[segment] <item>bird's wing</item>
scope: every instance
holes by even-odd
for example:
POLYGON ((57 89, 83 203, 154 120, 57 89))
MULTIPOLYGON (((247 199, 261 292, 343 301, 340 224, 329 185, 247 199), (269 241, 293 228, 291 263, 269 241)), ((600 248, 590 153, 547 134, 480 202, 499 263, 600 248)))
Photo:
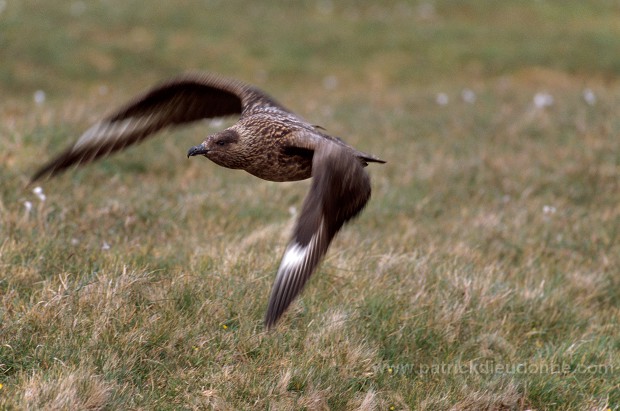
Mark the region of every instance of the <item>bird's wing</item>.
POLYGON ((301 290, 326 252, 331 241, 344 223, 357 215, 363 208, 370 197, 370 180, 361 163, 349 149, 329 141, 325 141, 314 146, 312 169, 313 178, 310 190, 305 200, 290 241, 284 254, 273 285, 265 321, 267 328, 272 327, 301 290))
POLYGON ((151 89, 136 98, 114 113, 90 127, 74 144, 37 170, 31 182, 47 175, 52 176, 71 166, 89 162, 139 142, 165 127, 189 123, 198 120, 238 114, 245 116, 261 110, 279 111, 285 113, 289 112, 260 90, 241 82, 209 74, 193 73, 175 78, 151 89))

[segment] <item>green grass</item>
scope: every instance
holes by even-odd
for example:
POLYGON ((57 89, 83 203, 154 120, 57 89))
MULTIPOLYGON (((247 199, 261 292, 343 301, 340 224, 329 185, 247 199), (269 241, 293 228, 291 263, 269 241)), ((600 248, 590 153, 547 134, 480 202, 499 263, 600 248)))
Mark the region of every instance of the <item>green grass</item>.
POLYGON ((620 96, 618 45, 620 9, 610 1, 553 1, 381 2, 252 3, 190 0, 153 5, 142 1, 49 2, 9 0, 0 13, 0 366, 0 409, 369 409, 620 410, 620 96), (288 207, 300 207, 310 182, 274 184, 197 159, 186 160, 185 151, 215 129, 201 126, 170 132, 112 158, 43 183, 44 203, 26 185, 31 172, 104 114, 157 81, 189 69, 213 71, 255 83, 306 118, 389 163, 369 166, 374 194, 365 212, 338 235, 321 267, 274 332, 266 333, 261 324, 273 278, 293 223, 288 207), (545 91, 555 98, 552 107, 535 108, 533 96, 545 91), (586 87, 596 93, 596 104, 588 105, 581 95, 586 87), (460 99, 464 88, 477 93, 473 105, 460 99), (33 95, 39 89, 47 93, 44 104, 34 104, 33 95), (436 104, 437 93, 447 93, 448 105, 436 104))

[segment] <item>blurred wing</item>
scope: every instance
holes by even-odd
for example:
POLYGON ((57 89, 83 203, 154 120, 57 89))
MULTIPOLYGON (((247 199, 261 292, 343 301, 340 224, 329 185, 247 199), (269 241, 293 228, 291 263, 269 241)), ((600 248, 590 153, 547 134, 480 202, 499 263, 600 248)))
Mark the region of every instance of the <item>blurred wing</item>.
POLYGON ((40 168, 32 178, 31 182, 47 175, 52 176, 71 166, 89 162, 139 142, 165 127, 184 124, 198 120, 238 114, 245 115, 250 114, 261 108, 287 112, 286 110, 261 91, 244 83, 208 74, 188 74, 157 86, 138 97, 121 109, 91 127, 70 147, 40 168))
POLYGON ((272 327, 294 299, 298 295, 326 252, 330 243, 343 224, 358 214, 363 208, 370 197, 370 180, 363 168, 361 161, 347 148, 331 142, 325 142, 317 146, 314 153, 312 166, 313 180, 310 190, 305 200, 291 239, 284 254, 273 285, 265 321, 266 328, 272 327))

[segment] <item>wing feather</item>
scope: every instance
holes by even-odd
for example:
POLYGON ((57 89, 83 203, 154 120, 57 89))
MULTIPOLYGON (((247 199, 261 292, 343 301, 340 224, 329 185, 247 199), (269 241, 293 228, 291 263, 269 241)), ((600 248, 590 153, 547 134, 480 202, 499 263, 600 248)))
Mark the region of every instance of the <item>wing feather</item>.
POLYGON ((370 197, 370 182, 361 162, 349 148, 327 141, 317 145, 313 158, 313 181, 309 192, 305 200, 291 239, 284 254, 273 285, 265 320, 267 328, 273 327, 283 313, 303 288, 325 254, 333 238, 343 225, 361 211, 370 197))
POLYGON ((112 114, 95 124, 82 134, 76 142, 37 170, 30 181, 34 182, 44 176, 53 176, 69 167, 93 161, 141 141, 166 127, 186 124, 199 120, 227 116, 236 114, 244 116, 265 110, 278 111, 284 113, 290 113, 261 90, 241 82, 209 74, 194 73, 178 77, 151 89, 112 114))

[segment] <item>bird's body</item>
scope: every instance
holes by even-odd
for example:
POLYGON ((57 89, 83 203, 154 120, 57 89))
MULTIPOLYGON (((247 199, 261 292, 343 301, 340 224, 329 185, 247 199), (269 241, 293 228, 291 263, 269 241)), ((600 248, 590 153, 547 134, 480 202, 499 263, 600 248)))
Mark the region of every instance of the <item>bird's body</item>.
POLYGON ((198 120, 240 113, 239 121, 227 129, 209 136, 200 145, 190 148, 188 156, 203 155, 222 167, 244 170, 257 177, 276 182, 301 180, 313 177, 313 182, 276 277, 265 321, 268 327, 273 325, 300 291, 324 255, 331 241, 342 225, 359 213, 370 197, 370 180, 363 168, 370 162, 385 162, 375 157, 357 150, 339 139, 328 135, 280 105, 260 90, 240 82, 206 74, 191 74, 176 79, 152 89, 112 115, 91 127, 69 148, 38 170, 33 177, 33 181, 45 175, 54 175, 71 166, 91 161, 140 141, 165 127, 184 124, 198 120))
MULTIPOLYGON (((306 179, 312 177, 312 162, 314 150, 322 143, 335 144, 349 150, 351 154, 359 157, 362 162, 377 160, 366 154, 358 151, 340 140, 323 133, 314 127, 292 116, 283 116, 276 113, 267 114, 259 113, 242 118, 239 122, 220 133, 214 135, 214 139, 227 135, 232 140, 238 138, 242 150, 236 151, 227 150, 225 156, 220 157, 211 153, 208 157, 217 164, 231 169, 242 169, 255 176, 265 180, 277 182, 294 181, 306 179)), ((218 146, 214 146, 211 151, 216 151, 218 146)))
POLYGON ((244 150, 237 156, 230 156, 228 152, 226 157, 221 160, 215 156, 211 160, 224 167, 242 169, 255 176, 265 180, 278 182, 303 180, 311 177, 312 152, 308 150, 302 150, 294 151, 290 142, 291 132, 303 130, 302 124, 298 124, 276 115, 260 114, 255 114, 244 118, 230 128, 228 132, 236 133, 242 142, 244 150))

